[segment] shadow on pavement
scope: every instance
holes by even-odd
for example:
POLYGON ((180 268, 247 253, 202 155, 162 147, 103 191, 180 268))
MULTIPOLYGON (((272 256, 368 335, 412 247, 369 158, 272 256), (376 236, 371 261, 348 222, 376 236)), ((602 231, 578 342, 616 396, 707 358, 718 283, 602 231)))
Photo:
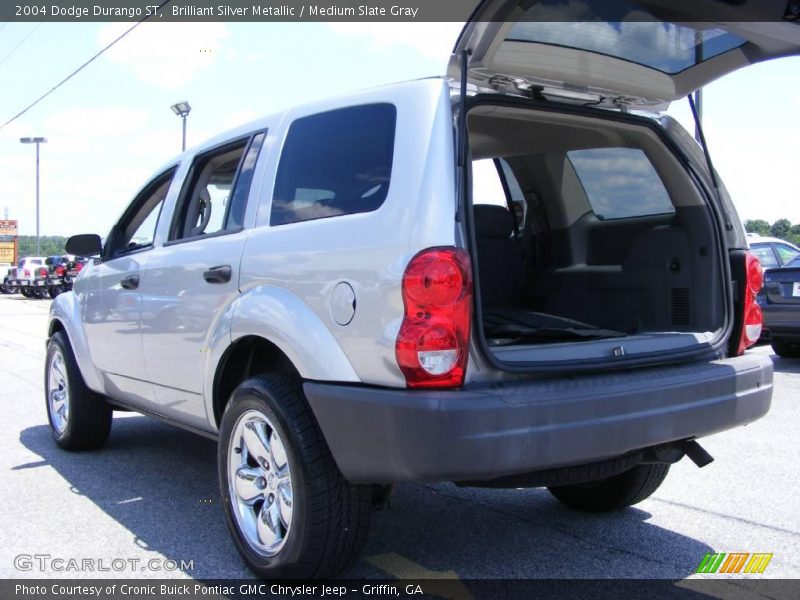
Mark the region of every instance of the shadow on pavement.
POLYGON ((800 359, 796 358, 785 358, 772 354, 770 357, 773 363, 774 370, 775 372, 795 374, 800 372, 800 359))
MULTIPOLYGON (((426 577, 426 571, 454 571, 460 578, 662 578, 682 579, 694 572, 709 547, 701 542, 649 523, 650 514, 635 507, 612 515, 586 515, 563 507, 544 490, 496 490, 459 488, 452 484, 403 484, 396 489, 390 510, 374 513, 369 540, 360 561, 345 577, 384 577, 397 574, 372 565, 394 565, 407 576, 426 577)), ((47 426, 34 426, 21 432, 21 443, 42 459, 14 467, 18 469, 51 466, 69 483, 71 492, 85 496, 135 536, 135 544, 176 560, 194 560, 193 577, 208 578, 250 577, 229 536, 219 500, 214 442, 144 417, 128 416, 115 419, 109 443, 99 452, 69 453, 56 448, 47 426)))

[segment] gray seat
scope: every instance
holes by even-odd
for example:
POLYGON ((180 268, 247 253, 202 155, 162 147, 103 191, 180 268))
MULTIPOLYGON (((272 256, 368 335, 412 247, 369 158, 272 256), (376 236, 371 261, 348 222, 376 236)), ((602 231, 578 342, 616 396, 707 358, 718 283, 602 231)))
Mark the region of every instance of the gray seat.
POLYGON ((523 286, 525 259, 525 252, 520 242, 513 238, 515 223, 513 215, 502 205, 474 205, 474 214, 481 298, 483 308, 504 307, 514 307, 520 305, 523 286))

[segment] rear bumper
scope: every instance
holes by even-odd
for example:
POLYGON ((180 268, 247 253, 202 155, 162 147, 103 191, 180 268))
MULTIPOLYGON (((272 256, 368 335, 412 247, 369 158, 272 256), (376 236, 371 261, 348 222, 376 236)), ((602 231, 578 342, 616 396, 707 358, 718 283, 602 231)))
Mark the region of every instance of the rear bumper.
POLYGON ((770 337, 778 336, 782 338, 787 338, 800 339, 800 305, 784 305, 769 304, 762 306, 762 310, 764 317, 764 329, 768 331, 770 337))
POLYGON ((772 394, 772 361, 766 356, 748 355, 714 362, 579 377, 518 382, 445 391, 417 391, 307 382, 303 388, 338 466, 349 480, 359 483, 386 483, 402 481, 440 481, 483 480, 557 467, 595 462, 665 442, 704 436, 754 421, 768 412, 772 394))

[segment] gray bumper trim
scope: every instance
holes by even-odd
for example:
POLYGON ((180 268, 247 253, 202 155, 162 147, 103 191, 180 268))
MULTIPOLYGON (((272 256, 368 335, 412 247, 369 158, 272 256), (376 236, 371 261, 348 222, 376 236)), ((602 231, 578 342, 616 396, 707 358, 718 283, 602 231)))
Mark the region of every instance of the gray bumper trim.
POLYGON ((448 481, 489 479, 561 466, 591 463, 664 442, 703 436, 754 421, 768 412, 772 394, 773 369, 769 357, 754 354, 720 361, 568 378, 521 381, 447 391, 406 390, 307 382, 303 388, 338 466, 350 481, 362 483, 385 483, 401 481, 448 481))

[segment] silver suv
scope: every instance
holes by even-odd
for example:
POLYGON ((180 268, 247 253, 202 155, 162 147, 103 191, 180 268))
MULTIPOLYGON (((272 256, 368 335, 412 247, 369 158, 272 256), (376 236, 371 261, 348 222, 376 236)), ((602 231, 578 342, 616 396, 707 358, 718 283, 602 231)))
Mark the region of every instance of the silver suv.
POLYGON ((169 162, 143 187, 104 241, 92 234, 69 239, 68 252, 93 257, 70 291, 52 302, 45 382, 48 415, 55 443, 68 450, 98 448, 108 437, 114 408, 136 410, 218 440, 219 485, 229 526, 239 551, 252 569, 262 577, 310 577, 335 575, 356 558, 366 536, 369 513, 398 481, 448 481, 486 487, 548 487, 557 500, 584 512, 620 510, 651 495, 672 465, 686 455, 701 467, 712 459, 695 439, 754 421, 768 412, 773 388, 770 358, 744 353, 759 337, 761 272, 727 192, 709 168, 711 159, 678 124, 654 112, 720 75, 756 60, 798 52, 800 28, 790 23, 693 26, 644 20, 629 24, 551 22, 535 11, 552 7, 533 2, 527 13, 503 13, 513 2, 483 3, 456 43, 448 77, 413 81, 290 109, 215 138, 169 162))

